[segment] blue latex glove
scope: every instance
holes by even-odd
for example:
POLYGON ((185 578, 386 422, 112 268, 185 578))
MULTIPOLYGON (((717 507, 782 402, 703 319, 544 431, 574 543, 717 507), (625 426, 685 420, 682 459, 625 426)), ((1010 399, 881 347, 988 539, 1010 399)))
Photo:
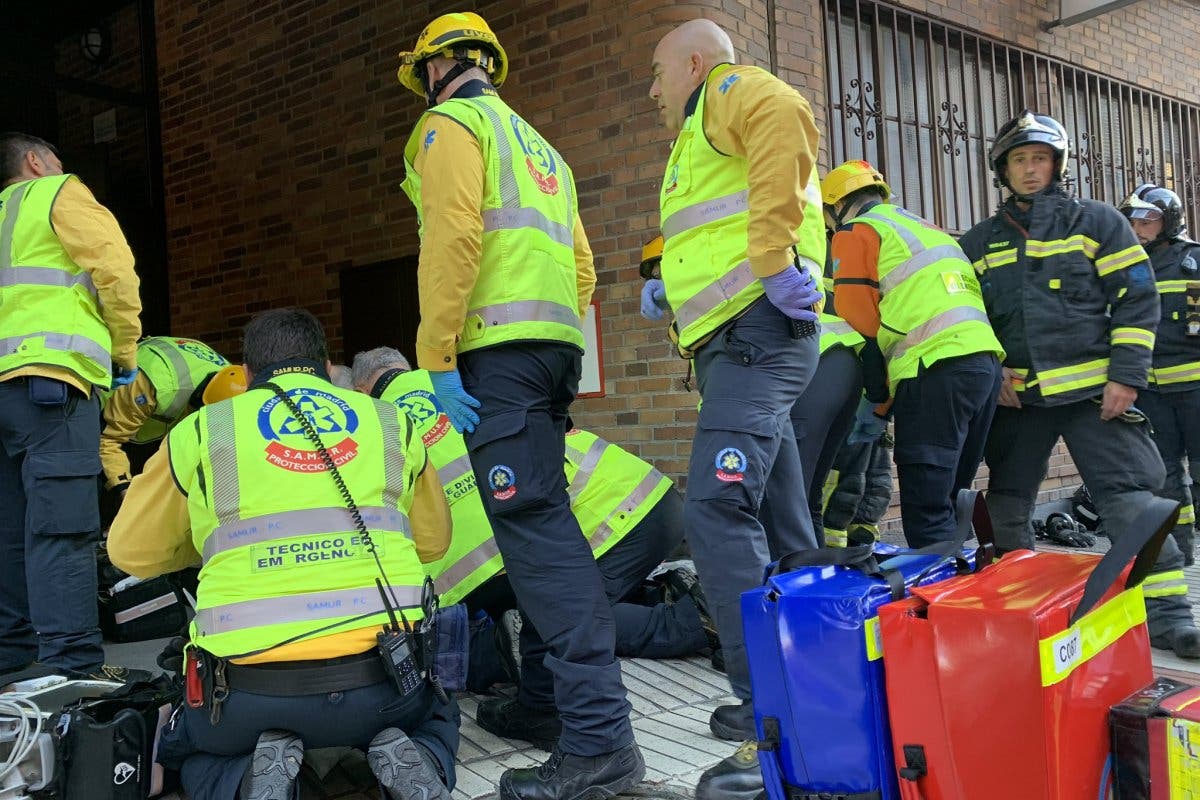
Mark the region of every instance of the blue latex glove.
POLYGON ((777 274, 760 279, 769 301, 788 317, 797 320, 816 322, 819 316, 810 308, 824 298, 816 282, 808 271, 789 267, 777 274))
POLYGON ((856 412, 855 423, 847 439, 847 444, 855 444, 872 443, 876 441, 886 432, 887 420, 874 413, 875 404, 863 397, 856 412))
POLYGON ((460 376, 456 369, 438 372, 430 371, 429 375, 437 399, 447 415, 456 432, 463 433, 473 432, 480 418, 474 410, 480 407, 480 402, 464 390, 460 376))
POLYGON ((648 279, 643 287, 641 294, 641 314, 645 319, 657 321, 663 318, 665 310, 670 309, 666 298, 664 282, 660 279, 648 279))
POLYGON ((127 369, 114 364, 112 368, 112 377, 111 388, 128 385, 134 381, 139 371, 136 366, 131 369, 127 369))

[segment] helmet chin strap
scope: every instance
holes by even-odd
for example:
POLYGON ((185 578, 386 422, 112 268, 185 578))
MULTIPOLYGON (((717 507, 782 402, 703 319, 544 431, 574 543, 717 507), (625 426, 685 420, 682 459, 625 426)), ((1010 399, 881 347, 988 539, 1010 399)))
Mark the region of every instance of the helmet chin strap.
POLYGON ((444 76, 430 87, 428 85, 428 79, 422 69, 422 83, 426 85, 426 98, 429 107, 434 107, 437 103, 437 98, 445 88, 447 86, 466 71, 475 65, 465 61, 458 61, 444 76))

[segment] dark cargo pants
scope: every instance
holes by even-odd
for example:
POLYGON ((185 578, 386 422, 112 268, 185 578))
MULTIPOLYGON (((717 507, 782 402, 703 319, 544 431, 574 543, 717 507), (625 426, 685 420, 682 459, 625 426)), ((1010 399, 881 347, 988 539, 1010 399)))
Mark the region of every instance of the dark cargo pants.
POLYGON ((1179 523, 1172 533, 1185 558, 1185 564, 1194 561, 1195 531, 1192 481, 1200 475, 1200 388, 1177 392, 1159 392, 1144 390, 1139 392, 1137 406, 1147 415, 1152 427, 1151 434, 1165 465, 1167 476, 1161 494, 1184 505, 1179 523), (1187 471, 1183 468, 1186 459, 1187 471))

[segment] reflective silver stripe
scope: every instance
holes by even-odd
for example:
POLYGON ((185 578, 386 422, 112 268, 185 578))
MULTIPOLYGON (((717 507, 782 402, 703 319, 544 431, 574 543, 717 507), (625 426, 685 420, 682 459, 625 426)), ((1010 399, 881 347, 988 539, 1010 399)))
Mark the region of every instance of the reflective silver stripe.
MULTIPOLYGON (((186 408, 195 388, 188 363, 178 349, 170 343, 160 339, 144 342, 142 346, 146 347, 153 353, 166 361, 176 376, 178 388, 166 408, 159 407, 151 418, 169 424, 174 423, 186 408)), ((160 387, 155 387, 157 401, 157 393, 160 387)))
POLYGON ((460 456, 437 469, 438 475, 443 484, 456 480, 462 476, 473 471, 469 453, 460 456))
POLYGON ((438 594, 444 594, 455 587, 477 570, 499 554, 499 549, 494 537, 490 537, 464 555, 435 580, 435 588, 438 594))
POLYGON ((85 272, 74 274, 58 267, 42 266, 26 266, 10 267, 0 270, 0 289, 21 285, 45 286, 67 288, 82 286, 94 299, 98 297, 97 291, 91 276, 85 272))
POLYGON ((523 207, 510 209, 506 208, 485 210, 482 215, 485 232, 500 230, 535 229, 544 233, 555 242, 566 247, 574 247, 573 233, 567 226, 548 218, 536 208, 523 207))
POLYGON ((880 280, 880 292, 882 296, 893 290, 910 277, 918 273, 922 269, 944 259, 960 262, 964 273, 971 273, 973 269, 960 248, 954 244, 945 244, 921 250, 900 264, 880 280))
POLYGON ((209 494, 213 509, 219 526, 236 525, 240 520, 240 491, 233 411, 229 404, 219 404, 207 408, 206 431, 207 445, 212 473, 209 494))
MULTIPOLYGON (((378 414, 381 424, 384 447, 384 486, 382 496, 383 507, 394 509, 398 507, 406 488, 405 481, 406 445, 401 437, 400 412, 394 406, 388 409, 388 414, 378 414), (398 448, 398 452, 393 451, 392 443, 398 448)), ((414 435, 410 423, 409 436, 414 435)))
POLYGON ((839 336, 849 334, 854 332, 853 326, 846 322, 841 320, 834 322, 830 322, 822 320, 821 323, 822 332, 830 335, 839 336))
POLYGON ((30 184, 28 181, 19 185, 13 192, 8 201, 4 204, 5 216, 3 224, 0 228, 0 268, 9 268, 13 267, 12 248, 13 234, 23 198, 30 184))
POLYGON ((589 544, 593 552, 597 550, 615 533, 608 522, 618 515, 631 513, 649 498, 664 477, 662 473, 652 468, 649 472, 609 516, 605 521, 600 524, 589 540, 589 544))
POLYGON ((80 335, 72 335, 49 332, 33 332, 24 335, 0 339, 0 357, 18 352, 26 340, 36 338, 44 339, 43 346, 47 349, 80 354, 90 359, 103 368, 105 372, 110 372, 112 367, 110 352, 93 340, 80 335))
POLYGON ((748 210, 748 190, 742 190, 731 194, 687 206, 673 213, 662 223, 661 230, 664 240, 669 240, 677 235, 709 223, 735 215, 748 210))
MULTIPOLYGON (((348 508, 326 507, 320 508, 288 511, 264 515, 220 525, 209 534, 203 545, 203 559, 206 563, 217 554, 238 548, 288 538, 333 533, 357 534, 355 522, 348 508)), ((371 532, 403 534, 406 538, 413 538, 408 517, 395 508, 368 506, 359 509, 364 522, 371 532)))
POLYGON ((895 344, 886 355, 890 359, 898 359, 909 349, 927 340, 935 334, 961 323, 972 321, 987 322, 988 318, 983 310, 967 306, 959 306, 947 310, 937 315, 906 334, 904 338, 895 344))
POLYGON ((610 443, 598 437, 585 452, 573 447, 569 448, 575 453, 581 456, 578 462, 577 470, 568 487, 569 495, 573 503, 584 489, 594 473, 595 469, 610 443))
POLYGON ((1083 368, 1060 375, 1040 376, 1040 384, 1043 395, 1055 393, 1048 391, 1058 386, 1069 384, 1079 384, 1070 388, 1079 388, 1090 385, 1096 379, 1107 377, 1110 362, 1103 358, 1102 363, 1083 369, 1083 368))
POLYGON ((169 607, 179 601, 175 593, 169 593, 144 602, 114 614, 114 623, 123 624, 158 610, 169 607))
POLYGON ((705 287, 683 303, 675 311, 678 328, 681 332, 726 300, 735 296, 757 280, 750 266, 749 259, 740 263, 724 276, 705 287))
POLYGON ((512 157, 511 144, 505 132, 505 125, 494 109, 485 103, 481 102, 473 104, 474 107, 480 109, 488 118, 493 128, 493 135, 498 151, 498 159, 501 166, 500 175, 500 186, 501 206, 510 209, 520 207, 520 193, 516 178, 512 170, 514 163, 512 157))
POLYGON ((494 326, 522 322, 553 322, 581 330, 582 324, 575 309, 549 301, 533 300, 526 300, 485 306, 469 310, 467 316, 481 316, 485 326, 494 326))
POLYGON ((910 254, 915 254, 926 248, 912 231, 888 217, 876 212, 869 211, 858 217, 871 219, 886 225, 894 231, 903 240, 910 251, 910 254))
MULTIPOLYGON (((342 617, 355 617, 385 613, 381 599, 375 585, 358 588, 243 601, 197 610, 194 623, 200 636, 222 634, 260 626, 318 621, 342 617)), ((391 586, 397 601, 403 608, 420 608, 421 588, 410 586, 391 586)))

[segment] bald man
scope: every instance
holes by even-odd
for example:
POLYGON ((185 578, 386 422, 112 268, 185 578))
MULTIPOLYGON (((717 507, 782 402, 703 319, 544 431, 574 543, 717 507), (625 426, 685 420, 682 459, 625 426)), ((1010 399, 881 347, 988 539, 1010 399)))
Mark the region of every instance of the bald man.
MULTIPOLYGON (((755 738, 748 666, 740 616, 740 593, 761 583, 765 565, 780 554, 816 546, 790 411, 810 380, 818 360, 817 313, 822 296, 816 285, 825 259, 826 242, 816 163, 819 136, 810 106, 794 89, 758 67, 738 66, 729 36, 710 20, 692 20, 664 36, 653 53, 651 98, 656 102, 664 125, 676 136, 659 196, 663 237, 662 279, 647 281, 642 301, 643 315, 655 320, 671 309, 680 353, 693 356, 702 402, 692 453, 685 502, 685 531, 721 638, 732 691, 742 702, 716 708, 709 727, 720 738, 738 742, 755 738), (765 493, 771 496, 773 525, 768 533, 756 518, 765 493)), ((740 752, 706 773, 697 789, 699 798, 759 793, 763 787, 752 751, 740 752)))

